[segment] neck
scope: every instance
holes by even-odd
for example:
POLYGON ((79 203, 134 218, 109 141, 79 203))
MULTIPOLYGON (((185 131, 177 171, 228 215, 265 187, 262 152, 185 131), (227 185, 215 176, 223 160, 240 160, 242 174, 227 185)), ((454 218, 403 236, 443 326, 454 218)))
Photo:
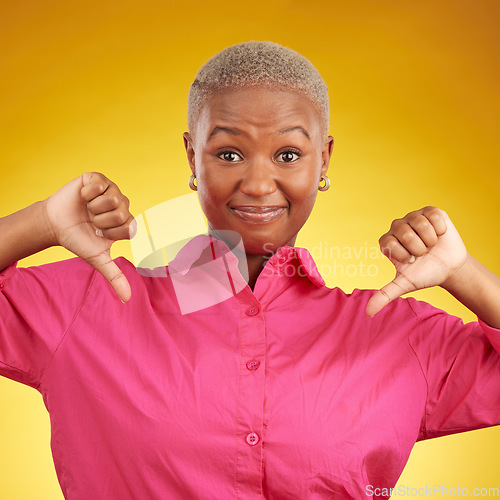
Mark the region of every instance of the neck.
MULTIPOLYGON (((248 269, 248 284, 253 291, 256 283, 256 282, 266 263, 273 254, 274 252, 270 254, 268 253, 263 255, 259 254, 244 254, 238 250, 238 240, 242 238, 236 233, 228 231, 226 232, 217 231, 209 226, 209 234, 226 242, 238 259, 238 265, 241 273, 244 277, 248 269)), ((288 241, 287 245, 293 247, 295 244, 297 234, 288 241)))
MULTIPOLYGON (((257 280, 257 279, 270 256, 256 255, 250 255, 246 254, 246 259, 248 267, 248 284, 253 291, 257 280)), ((242 263, 240 259, 240 266, 242 263)))

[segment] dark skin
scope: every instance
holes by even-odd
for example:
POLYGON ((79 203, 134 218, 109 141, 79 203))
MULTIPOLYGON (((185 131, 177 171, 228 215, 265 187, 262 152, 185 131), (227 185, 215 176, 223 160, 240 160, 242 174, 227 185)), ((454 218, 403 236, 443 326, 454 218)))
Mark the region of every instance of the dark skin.
MULTIPOLYGON (((298 232, 309 216, 315 201, 321 174, 326 173, 334 140, 321 129, 321 117, 307 97, 296 93, 254 88, 215 95, 202 110, 194 130, 183 135, 191 171, 197 175, 200 202, 209 222, 209 231, 229 230, 242 236, 249 270, 249 285, 253 288, 266 260, 283 245, 294 245, 298 232)), ((95 267, 110 283, 123 302, 131 298, 130 284, 109 255, 113 241, 129 238, 135 231, 128 200, 114 183, 101 174, 91 172, 74 179, 48 198, 0 220, 0 270, 18 260, 51 246, 63 246, 95 267)), ((367 315, 373 316, 392 300, 411 291, 440 285, 491 326, 500 328, 500 279, 468 254, 458 233, 446 213, 435 207, 425 207, 393 221, 389 231, 380 238, 380 247, 396 267, 396 278, 373 295, 367 306, 367 315)))
POLYGON ((184 141, 190 167, 197 180, 200 203, 209 223, 209 230, 213 233, 219 230, 232 230, 242 236, 249 273, 249 285, 253 288, 266 260, 283 245, 294 245, 297 235, 309 216, 316 200, 321 174, 326 174, 333 147, 333 138, 325 135, 320 124, 319 114, 308 99, 298 93, 253 88, 221 93, 212 97, 202 110, 192 133, 184 133, 184 141))

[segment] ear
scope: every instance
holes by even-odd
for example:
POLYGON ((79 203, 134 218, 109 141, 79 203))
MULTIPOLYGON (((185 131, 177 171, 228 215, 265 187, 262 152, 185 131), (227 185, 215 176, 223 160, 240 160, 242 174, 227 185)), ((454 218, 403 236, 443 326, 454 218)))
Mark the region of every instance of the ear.
POLYGON ((327 171, 329 166, 330 159, 332 154, 334 143, 334 139, 332 136, 328 136, 322 150, 322 164, 321 173, 325 175, 327 171))
POLYGON ((189 133, 187 132, 183 133, 184 146, 186 150, 188 160, 190 168, 193 174, 196 175, 195 166, 195 158, 194 143, 193 139, 189 133))

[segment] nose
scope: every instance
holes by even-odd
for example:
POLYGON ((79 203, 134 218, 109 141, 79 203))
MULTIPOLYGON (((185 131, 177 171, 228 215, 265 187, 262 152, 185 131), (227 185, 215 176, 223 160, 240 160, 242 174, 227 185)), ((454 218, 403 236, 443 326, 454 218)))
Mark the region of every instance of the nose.
POLYGON ((276 182, 274 176, 274 166, 268 162, 263 160, 257 160, 249 164, 248 164, 240 184, 240 191, 243 193, 253 197, 260 197, 274 193, 277 189, 276 182))

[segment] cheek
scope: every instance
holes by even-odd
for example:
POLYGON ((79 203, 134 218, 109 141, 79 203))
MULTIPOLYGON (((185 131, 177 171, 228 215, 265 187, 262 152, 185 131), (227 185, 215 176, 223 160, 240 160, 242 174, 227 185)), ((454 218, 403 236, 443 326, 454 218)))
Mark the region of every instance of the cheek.
POLYGON ((316 190, 311 192, 307 196, 303 198, 301 203, 295 205, 295 210, 294 215, 299 218, 305 221, 309 216, 314 206, 316 200, 317 192, 316 190))
POLYGON ((198 189, 198 196, 201 207, 204 214, 211 227, 224 227, 226 224, 228 215, 227 208, 228 193, 225 190, 223 185, 212 184, 209 182, 199 182, 198 189))
POLYGON ((216 162, 204 159, 197 167, 197 175, 199 190, 203 190, 205 196, 212 198, 222 198, 228 195, 234 187, 234 173, 231 169, 223 168, 216 162))
POLYGON ((203 166, 198 169, 197 177, 198 191, 198 196, 203 210, 207 209, 214 210, 226 196, 226 184, 223 177, 217 175, 217 171, 213 169, 209 169, 203 166))
POLYGON ((203 187, 198 186, 198 196, 202 210, 209 219, 220 210, 219 203, 217 196, 217 191, 207 189, 205 184, 203 184, 203 187))
POLYGON ((286 177, 283 181, 283 189, 292 204, 303 205, 314 204, 317 195, 320 172, 319 168, 316 174, 316 171, 298 172, 286 177))

